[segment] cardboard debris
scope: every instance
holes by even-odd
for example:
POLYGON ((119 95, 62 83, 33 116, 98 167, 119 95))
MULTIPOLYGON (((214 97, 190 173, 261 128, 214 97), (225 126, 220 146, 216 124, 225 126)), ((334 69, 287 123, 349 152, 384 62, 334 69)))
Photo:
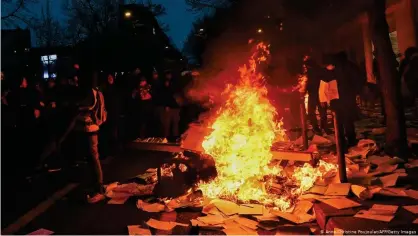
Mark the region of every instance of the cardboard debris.
POLYGON ((130 226, 126 226, 128 227, 128 231, 130 236, 143 235, 151 235, 151 233, 149 229, 142 228, 138 225, 128 225, 130 226))
POLYGON ((119 184, 119 182, 113 182, 113 183, 106 185, 105 186, 105 191, 108 192, 109 192, 116 188, 119 184))
POLYGON ((409 169, 412 168, 418 167, 418 159, 410 159, 409 158, 408 163, 405 164, 405 167, 409 169))
POLYGON ((54 232, 46 229, 40 228, 42 229, 39 229, 35 231, 28 234, 29 235, 49 235, 54 234, 54 232))
POLYGON ((197 220, 204 223, 208 225, 215 225, 222 224, 225 220, 225 218, 219 215, 206 215, 208 216, 198 217, 197 220))
POLYGON ((399 207, 395 205, 387 205, 379 204, 375 204, 369 209, 369 213, 370 212, 374 214, 383 215, 394 215, 398 209, 399 207))
POLYGON ((323 199, 319 200, 337 209, 343 209, 357 207, 362 205, 345 197, 339 197, 341 198, 323 199))
POLYGON ((297 215, 309 212, 309 210, 313 207, 313 203, 309 201, 298 201, 292 213, 297 215))
POLYGON ((204 206, 202 210, 202 213, 208 215, 222 215, 223 213, 219 211, 217 207, 213 204, 208 204, 204 206))
POLYGON ((408 206, 403 206, 403 208, 414 214, 418 214, 418 205, 412 205, 408 206))
POLYGON ((226 215, 230 216, 239 213, 239 206, 236 204, 232 202, 224 200, 219 199, 215 199, 211 201, 218 209, 219 210, 226 215))
POLYGON ((263 215, 263 206, 259 204, 243 204, 239 206, 239 215, 263 215))
POLYGON ((371 199, 373 196, 373 194, 366 188, 362 186, 356 185, 351 185, 351 190, 358 198, 362 200, 371 199))
POLYGON ((396 185, 397 180, 399 176, 399 174, 397 173, 393 173, 395 174, 392 174, 385 176, 379 178, 382 183, 383 187, 391 187, 396 185))
POLYGON ((146 223, 148 226, 156 229, 163 230, 172 230, 175 226, 179 225, 180 226, 186 227, 189 225, 185 224, 174 222, 161 221, 150 218, 146 223))
POLYGON ((204 229, 211 230, 221 230, 225 227, 224 226, 223 224, 213 225, 207 224, 198 220, 194 219, 192 219, 191 222, 192 226, 197 227, 197 226, 204 229))
POLYGON ((360 218, 375 220, 379 221, 390 222, 394 217, 394 215, 377 215, 372 213, 374 212, 370 212, 366 210, 361 210, 353 217, 360 218))
POLYGON ((378 166, 377 169, 369 174, 370 176, 374 176, 383 174, 392 173, 397 169, 398 165, 382 164, 378 166))
POLYGON ((143 201, 139 199, 136 204, 137 208, 147 212, 161 212, 165 210, 165 205, 158 203, 148 203, 143 201))
POLYGON ((391 188, 387 187, 389 188, 384 188, 378 189, 380 190, 376 192, 377 194, 386 196, 401 197, 406 197, 408 196, 405 191, 405 188, 391 188))
POLYGON ((306 192, 311 193, 319 194, 323 195, 326 191, 328 187, 327 186, 323 186, 315 185, 314 186, 306 192))
POLYGON ((257 228, 258 222, 253 220, 251 220, 247 218, 242 217, 238 217, 233 220, 238 223, 243 226, 244 226, 253 230, 256 230, 257 228))
POLYGON ((253 216, 258 222, 262 222, 269 221, 279 222, 279 220, 277 216, 271 213, 270 212, 270 211, 266 209, 263 214, 264 215, 259 215, 253 216))
POLYGON ((131 196, 124 196, 126 197, 114 198, 113 198, 106 203, 108 204, 112 204, 121 205, 125 203, 129 198, 131 196))
POLYGON ((112 190, 110 191, 105 193, 105 196, 112 199, 120 199, 128 197, 133 196, 133 195, 129 193, 119 192, 115 192, 112 190))
POLYGON ((112 192, 117 193, 124 193, 133 195, 138 196, 149 195, 153 193, 153 190, 156 184, 142 185, 135 183, 129 183, 127 184, 123 184, 119 185, 113 189, 112 188, 112 192))
POLYGON ((417 199, 418 201, 418 191, 410 189, 406 190, 403 191, 408 195, 406 196, 409 196, 411 198, 417 199))
POLYGON ((377 150, 377 146, 375 142, 375 141, 368 139, 362 139, 358 142, 357 146, 349 148, 349 150, 347 154, 345 156, 352 159, 358 157, 360 157, 364 159, 371 153, 375 152, 377 150))
POLYGON ((350 190, 351 183, 333 183, 329 185, 325 193, 325 195, 332 195, 343 196, 347 196, 350 190))
POLYGON ((315 216, 314 215, 306 214, 307 213, 294 214, 286 212, 276 211, 277 210, 272 210, 271 213, 277 216, 292 222, 298 224, 306 223, 309 222, 313 221, 315 218, 315 216))
POLYGON ((380 165, 388 162, 391 160, 391 157, 387 156, 381 156, 373 155, 369 157, 368 156, 368 161, 372 164, 376 165, 380 165))

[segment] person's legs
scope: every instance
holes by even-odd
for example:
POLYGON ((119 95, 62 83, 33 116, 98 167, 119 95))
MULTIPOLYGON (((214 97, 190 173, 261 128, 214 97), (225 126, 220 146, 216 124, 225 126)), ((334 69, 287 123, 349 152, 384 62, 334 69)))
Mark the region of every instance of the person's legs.
POLYGON ((94 190, 94 194, 91 199, 93 200, 89 202, 96 202, 95 200, 99 200, 105 199, 101 196, 96 198, 96 195, 105 193, 104 192, 103 181, 103 175, 101 165, 99 158, 98 145, 98 137, 97 133, 93 133, 89 134, 85 134, 88 135, 88 140, 90 164, 90 172, 93 178, 92 189, 94 190))
POLYGON ((344 121, 344 132, 345 136, 347 139, 347 146, 350 147, 355 146, 357 143, 355 129, 354 121, 353 120, 349 118, 345 118, 344 121))
POLYGON ((314 131, 317 132, 321 130, 319 129, 316 114, 316 109, 319 104, 318 105, 318 100, 317 96, 312 95, 314 96, 309 96, 308 103, 308 118, 312 126, 314 131))
POLYGON ((320 116, 321 127, 325 132, 325 133, 329 134, 331 132, 328 127, 327 116, 327 106, 323 107, 318 103, 319 104, 318 107, 319 112, 320 116))

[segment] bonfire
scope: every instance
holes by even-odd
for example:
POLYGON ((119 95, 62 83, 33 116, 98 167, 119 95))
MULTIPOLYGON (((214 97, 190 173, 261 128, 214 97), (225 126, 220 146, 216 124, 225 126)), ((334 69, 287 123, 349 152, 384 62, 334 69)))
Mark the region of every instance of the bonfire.
POLYGON ((206 197, 226 199, 237 202, 256 202, 266 205, 273 206, 283 211, 289 210, 294 204, 297 198, 313 186, 315 182, 330 170, 336 170, 335 165, 329 164, 322 161, 315 168, 307 163, 295 168, 291 176, 283 170, 280 166, 272 164, 272 157, 271 148, 275 141, 287 141, 283 124, 276 110, 267 97, 267 90, 264 77, 256 68, 270 57, 269 46, 259 42, 255 47, 255 51, 250 57, 248 62, 239 68, 240 79, 236 85, 228 84, 224 92, 227 98, 218 110, 210 127, 212 131, 205 139, 202 144, 205 154, 212 156, 215 161, 217 177, 208 182, 200 182, 198 186, 206 197))

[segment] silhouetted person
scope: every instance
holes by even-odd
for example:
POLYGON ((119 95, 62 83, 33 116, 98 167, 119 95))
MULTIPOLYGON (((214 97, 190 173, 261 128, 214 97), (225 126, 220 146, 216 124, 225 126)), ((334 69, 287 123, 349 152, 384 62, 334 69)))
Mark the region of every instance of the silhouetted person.
POLYGON ((152 106, 152 117, 153 117, 151 121, 151 135, 155 137, 161 137, 162 135, 162 128, 161 121, 159 117, 159 111, 158 107, 162 106, 161 95, 161 80, 158 72, 154 71, 150 82, 151 86, 152 106))
POLYGON ((139 82, 137 88, 133 91, 132 96, 134 100, 134 105, 136 109, 135 113, 136 121, 139 125, 139 138, 145 138, 148 134, 148 130, 150 129, 149 125, 151 120, 153 116, 153 106, 152 102, 151 87, 148 83, 145 77, 142 77, 139 82))
POLYGON ((178 93, 177 88, 175 85, 176 81, 173 81, 173 76, 170 70, 165 73, 164 83, 163 81, 162 85, 161 90, 162 107, 160 107, 160 117, 162 125, 163 137, 167 138, 171 137, 178 138, 179 134, 180 109, 180 105, 177 100, 176 97, 178 93))
POLYGON ((358 76, 355 65, 348 61, 345 53, 339 53, 326 60, 325 63, 326 67, 324 71, 324 74, 321 79, 328 82, 336 80, 337 84, 339 99, 335 99, 330 102, 331 108, 338 116, 338 128, 340 132, 340 140, 346 140, 346 144, 343 143, 343 150, 347 151, 348 147, 355 146, 357 143, 354 123, 357 118, 356 94, 356 89, 351 89, 357 87, 359 78, 355 78, 358 76))
POLYGON ((115 84, 115 79, 112 74, 108 74, 106 80, 102 89, 103 93, 106 103, 106 108, 108 115, 107 120, 103 128, 103 136, 105 141, 105 145, 101 145, 105 151, 105 155, 110 155, 112 147, 117 147, 119 141, 118 136, 119 131, 118 126, 119 128, 119 122, 121 111, 121 95, 118 89, 115 84))
POLYGON ((75 121, 75 130, 77 137, 77 145, 79 145, 76 149, 81 150, 83 154, 87 154, 90 167, 90 172, 93 178, 92 184, 90 185, 91 189, 89 189, 88 200, 89 203, 95 203, 105 199, 103 183, 103 175, 101 165, 99 158, 98 141, 98 133, 100 128, 95 115, 100 107, 100 98, 98 90, 96 90, 97 80, 97 74, 87 73, 80 77, 80 88, 76 97, 77 115, 75 121))
POLYGON ((307 77, 308 77, 306 90, 309 95, 308 102, 308 118, 310 121, 312 126, 315 133, 322 133, 321 130, 322 128, 329 135, 330 131, 327 127, 327 107, 321 107, 319 100, 319 93, 318 95, 322 70, 319 66, 312 58, 308 58, 304 61, 307 68, 307 77), (319 129, 316 113, 317 107, 320 115, 320 127, 319 129))

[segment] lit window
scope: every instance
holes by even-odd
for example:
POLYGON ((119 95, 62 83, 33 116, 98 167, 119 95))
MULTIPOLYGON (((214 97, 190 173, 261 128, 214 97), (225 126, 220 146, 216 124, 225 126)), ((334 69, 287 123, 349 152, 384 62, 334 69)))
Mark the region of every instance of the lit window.
POLYGON ((170 47, 167 46, 164 48, 168 49, 170 47))
POLYGON ((200 32, 203 32, 205 30, 202 28, 201 27, 200 32))
POLYGON ((155 36, 156 33, 155 28, 153 28, 153 33, 155 36))
POLYGON ((130 11, 126 11, 128 12, 125 12, 124 16, 125 14, 125 18, 126 16, 128 18, 132 16, 130 15, 132 15, 130 11))

